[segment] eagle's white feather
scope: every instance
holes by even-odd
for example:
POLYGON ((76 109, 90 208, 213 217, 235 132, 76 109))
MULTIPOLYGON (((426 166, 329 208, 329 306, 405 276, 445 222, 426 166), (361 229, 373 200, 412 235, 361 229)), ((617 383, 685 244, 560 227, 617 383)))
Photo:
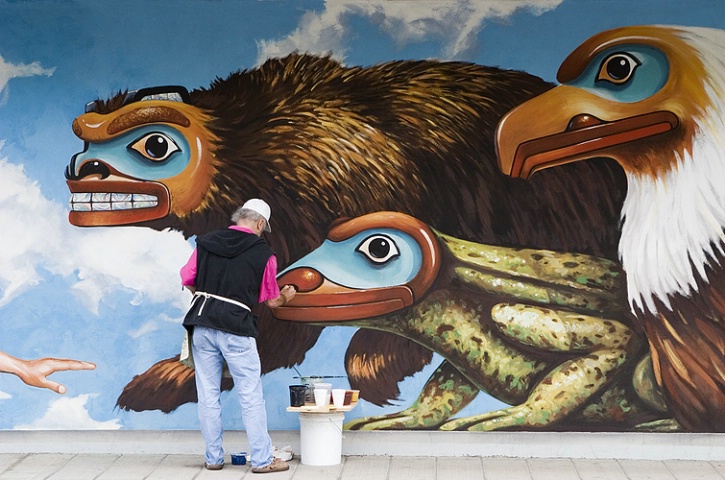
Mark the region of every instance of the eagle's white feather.
POLYGON ((674 167, 658 179, 646 174, 628 173, 628 194, 622 210, 623 230, 619 248, 623 266, 627 274, 629 300, 632 308, 657 313, 654 298, 658 298, 669 309, 668 295, 675 293, 689 295, 696 289, 697 278, 705 279, 705 266, 715 263, 715 250, 722 256, 725 242, 725 31, 719 30, 681 27, 680 34, 704 64, 708 77, 701 79, 711 103, 694 118, 696 128, 691 151, 686 150, 682 156, 673 151, 676 161, 674 167))

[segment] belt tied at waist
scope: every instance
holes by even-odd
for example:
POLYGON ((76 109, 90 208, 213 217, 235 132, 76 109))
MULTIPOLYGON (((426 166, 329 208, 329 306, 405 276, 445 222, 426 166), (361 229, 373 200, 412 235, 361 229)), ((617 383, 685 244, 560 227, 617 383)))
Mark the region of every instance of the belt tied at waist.
POLYGON ((245 304, 239 301, 222 296, 209 293, 201 291, 196 291, 193 298, 192 303, 199 297, 205 297, 197 315, 197 316, 201 316, 202 312, 207 300, 211 298, 239 306, 251 312, 251 308, 245 304))

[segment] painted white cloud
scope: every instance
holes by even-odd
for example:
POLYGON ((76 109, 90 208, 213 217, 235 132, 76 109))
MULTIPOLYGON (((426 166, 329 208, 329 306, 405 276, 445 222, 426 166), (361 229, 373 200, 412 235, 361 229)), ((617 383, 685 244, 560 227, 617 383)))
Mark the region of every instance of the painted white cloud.
POLYGON ((117 419, 106 421, 99 421, 92 419, 86 407, 87 400, 98 395, 83 394, 76 397, 62 397, 51 402, 47 411, 43 416, 28 424, 19 424, 14 427, 15 430, 98 430, 102 429, 109 430, 116 430, 121 428, 121 424, 117 419))
POLYGON ((0 392, 0 400, 6 400, 12 398, 12 395, 9 394, 5 392, 1 391, 0 392))
POLYGON ((413 0, 390 0, 358 1, 326 0, 324 9, 319 12, 308 12, 302 18, 297 29, 285 38, 259 42, 258 64, 264 62, 267 58, 287 55, 296 50, 319 54, 333 53, 341 61, 345 55, 349 20, 355 16, 366 17, 394 40, 400 48, 410 43, 431 40, 441 41, 443 45, 439 59, 454 59, 463 57, 466 53, 477 46, 477 37, 486 20, 507 18, 517 10, 526 9, 534 16, 556 8, 563 0, 468 0, 453 1, 431 0, 427 1, 413 0))
POLYGON ((181 291, 178 271, 193 249, 179 232, 160 232, 145 228, 80 228, 70 225, 67 220, 67 211, 59 204, 44 197, 37 183, 28 178, 22 166, 0 157, 0 223, 6 233, 0 236, 0 307, 6 305, 19 295, 37 285, 43 278, 44 271, 70 278, 74 295, 90 310, 97 314, 100 300, 120 289, 133 294, 133 304, 148 302, 169 304, 183 311, 188 305, 188 295, 181 291))
MULTIPOLYGON (((152 322, 147 322, 142 325, 137 329, 129 331, 128 333, 130 337, 135 339, 156 331, 160 328, 158 323, 154 321, 150 321, 152 322)), ((167 317, 168 322, 172 320, 167 317)))
POLYGON ((86 303, 89 308, 94 309, 103 297, 120 288, 134 293, 132 303, 137 305, 147 301, 158 303, 172 303, 181 310, 188 308, 189 294, 181 291, 179 269, 188 258, 192 249, 179 232, 159 232, 140 227, 118 227, 78 231, 69 227, 69 233, 64 244, 69 248, 75 250, 73 257, 78 279, 73 289, 86 303))
POLYGON ((0 55, 0 93, 3 97, 0 97, 0 104, 4 104, 7 99, 7 86, 9 81, 14 78, 35 76, 39 75, 50 76, 54 73, 55 68, 43 68, 38 61, 30 64, 19 64, 15 65, 7 62, 0 55))

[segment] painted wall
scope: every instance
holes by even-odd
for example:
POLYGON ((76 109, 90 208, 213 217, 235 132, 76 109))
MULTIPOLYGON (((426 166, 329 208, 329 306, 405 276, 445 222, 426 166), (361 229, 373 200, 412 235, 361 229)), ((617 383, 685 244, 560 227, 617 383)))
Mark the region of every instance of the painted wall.
MULTIPOLYGON (((141 2, 0 2, 0 89, 0 216, 5 226, 0 242, 0 311, 2 315, 0 407, 2 429, 197 429, 189 370, 175 360, 183 343, 182 319, 191 296, 180 289, 178 271, 192 251, 194 235, 226 224, 230 212, 249 196, 264 196, 273 206, 273 234, 266 237, 288 270, 281 282, 301 283, 300 268, 313 268, 364 297, 399 301, 402 307, 368 308, 355 299, 346 314, 319 308, 311 324, 300 307, 315 303, 314 285, 285 311, 262 311, 260 345, 270 429, 297 429, 297 416, 287 413, 288 389, 299 374, 336 376, 334 386, 360 388, 362 401, 347 417, 350 428, 515 428, 573 430, 629 430, 644 422, 664 420, 647 428, 667 431, 673 416, 690 431, 722 431, 722 423, 705 421, 723 396, 722 369, 715 374, 723 324, 717 314, 722 291, 709 293, 722 255, 717 248, 698 257, 689 247, 708 243, 707 233, 693 240, 685 232, 699 230, 694 222, 664 233, 683 249, 668 265, 702 257, 705 273, 691 281, 672 275, 674 286, 687 286, 684 297, 641 281, 657 274, 663 256, 645 240, 652 208, 678 213, 666 200, 672 163, 655 164, 653 151, 683 156, 681 144, 709 145, 682 134, 711 128, 722 139, 722 66, 706 48, 700 68, 677 71, 684 46, 673 48, 656 31, 654 48, 637 46, 631 55, 645 84, 627 90, 627 40, 615 49, 614 70, 605 68, 608 52, 579 53, 556 75, 565 57, 591 36, 622 26, 662 24, 716 28, 721 40, 724 18, 722 1, 581 2, 583 1, 511 2, 141 2), (563 111, 579 133, 602 124, 638 116, 623 106, 650 106, 649 97, 658 100, 668 128, 573 152, 552 144, 519 160, 542 170, 527 180, 524 170, 506 169, 521 144, 563 133, 554 119, 563 111), (88 213, 68 204, 69 193, 99 192, 112 175, 135 179, 134 193, 159 193, 153 182, 170 191, 168 209, 144 213, 88 213), (110 132, 97 125, 149 106, 165 113, 163 129, 139 123, 110 132), (712 361, 678 376, 677 357, 663 354, 674 346, 676 352, 711 351, 712 361), (125 91, 178 84, 182 103, 140 95, 121 106, 125 91), (674 393, 694 377, 715 405, 678 402, 674 393), (160 131, 180 148, 160 160, 139 141, 160 131), (568 317, 577 336, 578 346, 556 344, 555 324, 568 317), (672 309, 699 326, 684 332, 666 328, 672 309), (683 96, 657 74, 687 89, 697 85, 714 70, 713 86, 683 96), (542 307, 574 313, 537 322, 542 307), (554 169, 535 162, 545 154, 553 165, 583 159, 554 169), (556 87, 561 82, 585 94, 579 99, 556 87), (420 396, 411 420, 397 420, 420 396), (655 373, 635 367, 650 364, 649 353, 655 351, 655 373), (339 217, 359 218, 328 230, 339 217), (46 358, 73 359, 89 363, 38 361, 46 358), (153 366, 173 369, 164 378, 153 366), (622 209, 631 220, 621 228, 622 209), (87 162, 100 157, 105 168, 87 162), (639 203, 627 195, 641 191, 639 203)), ((232 395, 224 394, 227 428, 242 428, 232 395)), ((722 206, 717 171, 710 173, 712 194, 700 203, 722 206)), ((607 131, 566 145, 611 138, 607 131)), ((682 183, 693 186, 704 176, 693 175, 682 183)))

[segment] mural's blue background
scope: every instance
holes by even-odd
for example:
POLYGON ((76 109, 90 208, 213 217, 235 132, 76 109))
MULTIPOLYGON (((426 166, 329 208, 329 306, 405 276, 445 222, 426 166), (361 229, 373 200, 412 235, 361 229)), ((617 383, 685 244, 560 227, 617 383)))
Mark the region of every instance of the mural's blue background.
MULTIPOLYGON (((724 28, 725 12, 723 0, 629 0, 433 1, 236 1, 30 1, 0 1, 0 225, 0 350, 24 359, 49 356, 74 358, 98 363, 96 371, 59 373, 52 376, 69 388, 65 396, 27 386, 14 376, 0 374, 0 428, 88 429, 93 428, 178 429, 197 428, 195 405, 186 405, 171 414, 122 412, 113 407, 122 388, 135 375, 178 352, 182 335, 180 321, 189 298, 178 286, 178 269, 193 248, 176 232, 154 232, 138 228, 78 229, 66 223, 68 191, 62 173, 71 156, 83 148, 69 127, 88 101, 124 90, 173 83, 196 89, 239 69, 252 68, 269 56, 284 55, 296 49, 318 53, 329 51, 349 65, 369 65, 389 60, 431 58, 456 59, 526 71, 553 82, 559 64, 572 49, 592 34, 618 26, 638 24, 680 24, 724 28)), ((344 375, 343 358, 352 328, 327 328, 298 370, 305 374, 344 375)), ((293 382, 294 370, 278 370, 264 377, 270 429, 297 428, 296 416, 286 413, 287 385, 293 382)), ((410 404, 440 359, 401 386, 401 406, 410 404)), ((227 427, 242 428, 230 394, 225 394, 227 427)), ((483 395, 463 413, 495 408, 500 404, 483 395)), ((353 416, 374 415, 400 408, 382 409, 361 402, 353 416)))

